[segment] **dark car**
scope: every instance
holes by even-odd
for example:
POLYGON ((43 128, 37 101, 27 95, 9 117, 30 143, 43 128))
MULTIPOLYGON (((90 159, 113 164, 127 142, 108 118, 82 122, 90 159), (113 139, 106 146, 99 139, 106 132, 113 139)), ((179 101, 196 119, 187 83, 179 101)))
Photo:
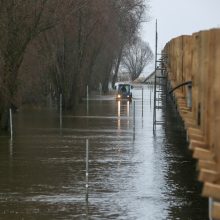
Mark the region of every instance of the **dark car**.
POLYGON ((120 100, 125 99, 131 101, 132 99, 132 94, 131 89, 134 87, 129 84, 118 84, 117 89, 116 100, 120 100))

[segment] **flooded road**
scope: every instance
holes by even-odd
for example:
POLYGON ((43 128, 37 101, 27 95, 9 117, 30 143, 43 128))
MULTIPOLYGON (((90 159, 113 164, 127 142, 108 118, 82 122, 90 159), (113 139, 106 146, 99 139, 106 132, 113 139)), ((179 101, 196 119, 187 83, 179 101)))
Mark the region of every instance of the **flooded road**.
POLYGON ((18 220, 79 219, 85 219, 156 220, 207 220, 208 205, 206 200, 200 197, 200 186, 196 180, 196 163, 192 160, 185 141, 185 133, 180 120, 173 109, 169 108, 167 112, 167 127, 158 127, 156 132, 153 136, 152 128, 153 100, 151 100, 153 93, 151 89, 144 87, 144 112, 142 117, 141 89, 133 89, 133 102, 116 102, 113 96, 97 97, 92 97, 87 111, 86 102, 81 105, 77 114, 65 113, 62 120, 62 127, 60 127, 59 113, 53 110, 23 110, 16 114, 14 119, 15 125, 15 136, 12 142, 5 136, 0 136, 0 220, 18 220), (88 201, 86 201, 85 175, 86 163, 86 139, 89 139, 89 176, 88 201), (135 124, 133 114, 135 100, 135 124))

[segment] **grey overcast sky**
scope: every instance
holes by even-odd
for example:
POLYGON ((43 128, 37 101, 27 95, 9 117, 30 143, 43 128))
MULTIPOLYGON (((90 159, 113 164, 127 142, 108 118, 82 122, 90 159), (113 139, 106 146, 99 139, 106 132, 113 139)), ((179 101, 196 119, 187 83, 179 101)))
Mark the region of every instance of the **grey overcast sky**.
POLYGON ((155 26, 156 18, 158 23, 158 51, 159 53, 168 41, 175 37, 183 35, 190 35, 195 32, 199 31, 218 27, 220 29, 220 0, 149 0, 150 8, 149 12, 150 18, 150 22, 144 23, 141 33, 143 40, 149 42, 150 45, 153 51, 155 50, 155 26))

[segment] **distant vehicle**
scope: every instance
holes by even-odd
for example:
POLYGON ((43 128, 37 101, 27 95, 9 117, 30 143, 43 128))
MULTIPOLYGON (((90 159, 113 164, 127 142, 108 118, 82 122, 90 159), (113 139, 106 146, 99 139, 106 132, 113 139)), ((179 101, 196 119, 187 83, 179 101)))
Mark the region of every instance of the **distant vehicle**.
POLYGON ((118 101, 121 100, 125 99, 131 101, 132 99, 132 94, 131 89, 133 89, 133 86, 129 85, 131 84, 119 83, 116 88, 117 88, 116 100, 118 101))

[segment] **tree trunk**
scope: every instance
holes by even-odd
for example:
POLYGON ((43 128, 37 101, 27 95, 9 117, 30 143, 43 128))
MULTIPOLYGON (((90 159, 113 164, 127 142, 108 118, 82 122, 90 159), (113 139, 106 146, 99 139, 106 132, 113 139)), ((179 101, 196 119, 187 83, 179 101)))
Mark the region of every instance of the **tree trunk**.
POLYGON ((123 49, 123 45, 120 49, 117 59, 117 60, 114 73, 112 80, 112 88, 114 88, 118 75, 119 67, 121 62, 123 49))
POLYGON ((112 62, 106 66, 106 70, 105 73, 106 71, 104 79, 102 83, 103 87, 103 92, 106 93, 109 91, 109 86, 108 86, 110 81, 109 76, 110 78, 110 73, 112 70, 112 68, 113 62, 112 62))
POLYGON ((9 108, 5 108, 0 114, 0 121, 1 125, 0 123, 0 128, 1 130, 8 131, 9 127, 9 108))
POLYGON ((9 108, 13 106, 17 107, 16 106, 16 101, 15 97, 17 90, 17 79, 18 69, 18 65, 12 64, 10 62, 6 62, 4 68, 2 76, 2 85, 0 89, 0 99, 1 101, 0 106, 1 104, 0 113, 0 129, 3 130, 8 130, 9 124, 9 108))

